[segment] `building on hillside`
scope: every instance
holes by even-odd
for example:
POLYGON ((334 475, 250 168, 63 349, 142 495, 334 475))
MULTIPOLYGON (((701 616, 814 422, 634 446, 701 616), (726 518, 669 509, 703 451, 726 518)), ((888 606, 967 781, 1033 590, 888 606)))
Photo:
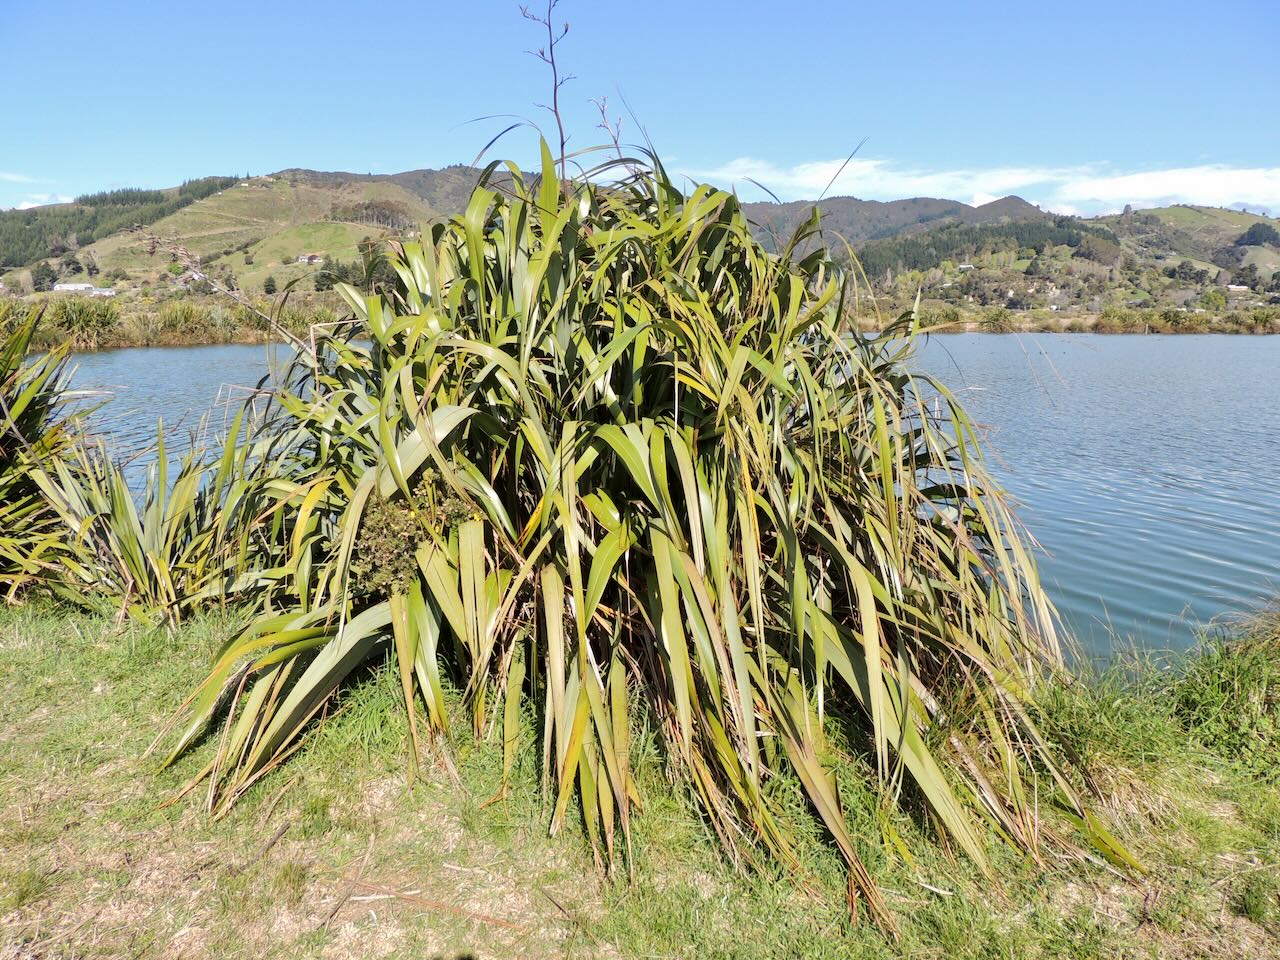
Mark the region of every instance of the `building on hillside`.
POLYGON ((322 254, 314 253, 304 253, 297 257, 296 262, 300 264, 311 265, 321 264, 325 258, 322 254))
POLYGON ((95 288, 90 291, 90 295, 94 297, 114 297, 117 291, 113 288, 95 288))
POLYGON ((1234 293, 1241 294, 1250 292, 1251 288, 1247 285, 1235 284, 1226 284, 1226 290, 1230 293, 1234 293))
POLYGON ((82 293, 91 292, 96 289, 92 283, 56 283, 52 288, 54 292, 82 293))

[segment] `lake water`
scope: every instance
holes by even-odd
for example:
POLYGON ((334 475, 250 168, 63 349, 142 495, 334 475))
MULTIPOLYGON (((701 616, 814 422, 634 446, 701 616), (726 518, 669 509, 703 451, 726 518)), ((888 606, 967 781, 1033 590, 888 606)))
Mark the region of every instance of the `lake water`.
POLYGON ((1045 549, 1040 565, 1045 585, 1074 632, 1091 651, 1107 650, 1115 637, 1157 647, 1186 647, 1198 626, 1275 598, 1280 586, 1280 337, 971 334, 931 338, 918 363, 951 386, 974 418, 987 426, 994 471, 1020 503, 1019 515, 1045 549))
POLYGON ((129 468, 133 477, 141 476, 142 468, 153 461, 158 420, 163 420, 170 455, 188 451, 193 438, 220 437, 263 376, 284 364, 292 354, 286 346, 235 345, 135 348, 73 355, 72 387, 92 392, 86 403, 106 403, 93 414, 94 429, 108 439, 114 452, 133 455, 129 468))
MULTIPOLYGON (((1047 588, 1085 649, 1101 653, 1119 639, 1156 647, 1186 647, 1200 624, 1264 603, 1280 590, 1280 337, 1031 335, 972 334, 933 337, 916 362, 948 383, 989 433, 993 470, 1018 500, 1020 516, 1045 549, 1040 565, 1047 588)), ((208 412, 208 427, 217 434, 250 388, 288 353, 282 347, 228 346, 135 349, 77 356, 74 386, 111 391, 115 399, 95 416, 120 450, 136 450, 153 441, 156 418, 163 416, 167 433, 179 448, 208 412)))

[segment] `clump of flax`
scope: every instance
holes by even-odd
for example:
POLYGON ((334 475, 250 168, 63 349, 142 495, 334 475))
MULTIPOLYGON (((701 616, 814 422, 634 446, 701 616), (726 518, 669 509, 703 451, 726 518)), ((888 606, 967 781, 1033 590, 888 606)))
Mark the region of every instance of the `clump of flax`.
POLYGON ((420 545, 436 537, 447 536, 448 531, 472 516, 473 512, 462 499, 442 485, 432 469, 425 469, 409 498, 395 492, 388 498, 374 497, 368 504, 357 536, 351 571, 363 591, 384 596, 405 592, 418 573, 416 553, 420 545))

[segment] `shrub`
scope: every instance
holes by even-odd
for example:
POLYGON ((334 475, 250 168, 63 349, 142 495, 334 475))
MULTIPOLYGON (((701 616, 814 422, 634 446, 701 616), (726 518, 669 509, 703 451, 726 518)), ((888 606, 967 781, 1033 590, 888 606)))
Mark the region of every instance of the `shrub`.
POLYGON ((141 312, 131 313, 123 319, 121 333, 127 342, 148 346, 158 344, 163 338, 164 328, 160 317, 156 311, 146 310, 141 312))
POLYGON ((161 426, 157 432, 156 458, 147 473, 144 490, 137 498, 121 466, 111 461, 103 444, 78 444, 35 476, 43 498, 53 512, 69 555, 59 576, 48 581, 53 590, 69 602, 102 612, 113 610, 147 624, 162 619, 174 623, 198 603, 234 595, 244 582, 255 583, 249 541, 265 542, 257 527, 271 514, 256 514, 252 488, 247 484, 249 448, 238 444, 242 420, 239 416, 232 425, 228 448, 220 459, 206 468, 204 451, 195 448, 182 459, 172 477, 161 426))
POLYGON ((1094 328, 1097 332, 1126 333, 1145 332, 1153 319, 1142 312, 1128 308, 1112 306, 1103 310, 1096 323, 1094 328))
POLYGON ((207 325, 208 311, 203 307, 185 298, 168 302, 160 309, 159 316, 162 329, 171 333, 191 334, 204 331, 207 325))
POLYGON ((56 299, 52 313, 55 324, 67 333, 75 346, 92 349, 98 346, 103 336, 116 325, 119 319, 119 308, 113 300, 73 296, 56 299))
POLYGON ((962 315, 959 309, 953 306, 922 309, 919 314, 919 322, 922 327, 956 326, 962 321, 962 315))
POLYGON ((1009 310, 1003 307, 996 307, 986 310, 982 316, 981 322, 985 327, 998 331, 1005 331, 1012 328, 1012 316, 1009 310))
POLYGON ((220 342, 228 342, 234 337, 237 326, 235 315, 228 309, 220 305, 216 305, 207 310, 204 322, 207 336, 213 341, 220 342))
POLYGON ((623 181, 601 188, 598 176, 562 185, 546 147, 540 179, 530 183, 513 166, 501 191, 478 186, 463 216, 391 251, 399 284, 369 298, 342 287, 359 326, 317 336, 289 371, 276 413, 250 443, 269 443, 280 534, 258 566, 274 574, 259 617, 224 649, 189 703, 171 759, 195 741, 210 722, 224 724, 217 755, 201 774, 218 815, 296 746, 311 720, 350 673, 391 644, 417 761, 417 700, 425 702, 427 736, 448 736, 445 684, 461 689, 475 734, 502 737, 508 773, 530 711, 545 767, 554 832, 575 807, 602 859, 625 857, 637 787, 631 772, 633 733, 645 714, 723 844, 746 858, 758 847, 795 866, 795 812, 773 787, 781 772, 797 778, 875 918, 889 928, 893 920, 860 860, 826 757, 831 724, 849 744, 863 744, 888 798, 903 778, 948 840, 986 869, 987 826, 1019 848, 1038 847, 1036 799, 1053 796, 1114 861, 1127 856, 1084 811, 1022 707, 1044 669, 1060 661, 1051 609, 1001 495, 984 470, 970 423, 942 386, 912 376, 902 362, 914 342, 908 318, 869 338, 850 325, 851 280, 821 251, 795 258, 815 238, 809 225, 777 256, 759 245, 734 195, 702 186, 686 198, 659 167, 626 166, 623 181))

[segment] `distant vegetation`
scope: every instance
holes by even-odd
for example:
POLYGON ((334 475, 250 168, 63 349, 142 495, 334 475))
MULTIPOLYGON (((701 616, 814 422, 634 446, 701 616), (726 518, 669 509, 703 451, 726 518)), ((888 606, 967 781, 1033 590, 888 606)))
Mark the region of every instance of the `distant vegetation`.
MULTIPOLYGON (((31 350, 43 350, 65 344, 78 351, 133 346, 238 343, 259 343, 289 334, 301 335, 314 324, 330 324, 336 319, 337 295, 295 293, 273 315, 279 329, 273 330, 265 317, 273 306, 268 300, 247 300, 239 304, 220 297, 176 293, 160 299, 106 298, 60 295, 48 299, 41 323, 30 339, 31 350)), ((0 332, 22 315, 22 305, 12 300, 0 298, 0 332)))
POLYGON ((1280 231, 1270 224, 1254 223, 1237 241, 1237 246, 1258 246, 1269 244, 1280 246, 1280 231))
POLYGON ((336 207, 329 216, 329 220, 357 223, 381 227, 393 230, 410 230, 416 226, 416 221, 404 205, 393 201, 369 200, 336 207))
POLYGON ((1049 246, 1078 248, 1085 244, 1084 256, 1096 257, 1097 247, 1088 245, 1100 241, 1110 244, 1118 252, 1115 235, 1109 230, 1092 226, 1076 218, 1059 217, 1049 221, 1022 221, 1005 224, 972 226, 959 223, 951 223, 927 232, 871 242, 858 249, 858 258, 869 276, 875 278, 908 270, 923 270, 938 266, 945 260, 967 259, 979 253, 1015 252, 1028 249, 1039 255, 1049 246))
POLYGON ((974 313, 997 309, 1009 312, 1012 328, 1104 329, 1098 317, 1119 310, 1148 311, 1134 328, 1151 332, 1193 330, 1272 331, 1275 308, 1280 306, 1280 251, 1272 245, 1280 230, 1262 218, 1233 210, 1177 206, 1088 219, 1064 217, 975 225, 954 221, 859 246, 855 251, 878 295, 882 313, 889 315, 911 307, 918 293, 928 302, 944 304, 966 320, 975 320, 974 313), (1034 310, 1061 318, 1055 325, 1029 319, 1034 310))
POLYGON ((26 210, 0 211, 0 268, 24 266, 46 257, 58 256, 135 225, 148 225, 238 182, 238 177, 208 177, 185 182, 174 190, 144 190, 131 188, 87 194, 76 198, 75 203, 37 207, 26 210))

